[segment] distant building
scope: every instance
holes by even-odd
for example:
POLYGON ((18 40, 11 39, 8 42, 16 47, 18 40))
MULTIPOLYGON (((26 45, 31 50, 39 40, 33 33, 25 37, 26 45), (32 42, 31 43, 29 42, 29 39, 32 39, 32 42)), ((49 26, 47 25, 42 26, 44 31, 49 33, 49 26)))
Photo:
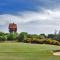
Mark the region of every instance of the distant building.
POLYGON ((54 34, 56 35, 57 34, 57 30, 55 30, 54 34))
POLYGON ((10 33, 17 32, 17 24, 13 23, 10 23, 8 29, 9 27, 9 31, 10 33))

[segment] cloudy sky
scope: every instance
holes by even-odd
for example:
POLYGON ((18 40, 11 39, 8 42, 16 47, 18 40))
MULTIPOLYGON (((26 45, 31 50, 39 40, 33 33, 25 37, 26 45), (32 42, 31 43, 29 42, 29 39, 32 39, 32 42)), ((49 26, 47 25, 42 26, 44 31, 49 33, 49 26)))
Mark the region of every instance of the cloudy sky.
POLYGON ((0 0, 0 32, 8 32, 8 27, 9 23, 11 23, 15 22, 17 24, 18 28, 18 32, 27 32, 33 34, 38 34, 43 33, 47 34, 54 33, 55 30, 60 30, 60 0, 0 0))

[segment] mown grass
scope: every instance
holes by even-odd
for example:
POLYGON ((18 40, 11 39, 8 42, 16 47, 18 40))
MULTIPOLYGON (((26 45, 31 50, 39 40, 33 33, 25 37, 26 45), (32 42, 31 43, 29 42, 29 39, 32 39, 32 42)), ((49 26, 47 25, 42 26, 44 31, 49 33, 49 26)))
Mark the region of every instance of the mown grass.
POLYGON ((47 45, 43 44, 33 44, 19 43, 0 43, 0 60, 54 60, 52 59, 56 60, 60 60, 60 56, 53 56, 53 50, 59 50, 60 48, 60 46, 47 45))

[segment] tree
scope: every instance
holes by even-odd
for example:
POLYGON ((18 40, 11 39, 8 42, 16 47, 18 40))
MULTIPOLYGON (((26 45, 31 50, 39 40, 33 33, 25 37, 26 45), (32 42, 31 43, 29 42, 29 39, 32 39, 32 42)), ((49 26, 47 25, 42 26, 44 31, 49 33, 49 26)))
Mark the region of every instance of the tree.
POLYGON ((29 34, 28 33, 27 38, 31 38, 32 36, 33 35, 29 34))
POLYGON ((54 39, 55 37, 55 35, 53 34, 48 34, 48 37, 46 38, 50 38, 54 39))
POLYGON ((7 40, 12 41, 17 40, 17 33, 9 33, 7 37, 7 40))
POLYGON ((6 33, 0 32, 0 41, 4 41, 7 40, 7 36, 4 34, 6 33))
POLYGON ((27 32, 26 32, 21 32, 18 37, 18 41, 24 42, 25 39, 26 41, 28 34, 27 32))
POLYGON ((39 38, 39 35, 35 34, 34 35, 33 33, 32 38, 39 38))
POLYGON ((46 35, 44 34, 40 34, 39 37, 41 39, 45 39, 46 37, 46 35))
POLYGON ((60 34, 57 34, 55 37, 56 40, 60 41, 60 34))

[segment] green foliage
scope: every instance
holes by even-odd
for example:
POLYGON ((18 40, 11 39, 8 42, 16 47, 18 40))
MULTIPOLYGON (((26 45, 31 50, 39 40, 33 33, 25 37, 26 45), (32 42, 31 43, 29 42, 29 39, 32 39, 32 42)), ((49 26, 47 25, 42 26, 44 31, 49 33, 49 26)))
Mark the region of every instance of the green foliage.
POLYGON ((41 39, 45 39, 46 37, 46 35, 44 34, 40 34, 39 37, 41 39))
POLYGON ((44 34, 38 34, 40 35, 36 34, 29 34, 26 32, 21 32, 20 34, 16 33, 6 33, 0 32, 0 39, 1 43, 3 41, 14 41, 27 43, 42 44, 47 44, 56 45, 60 45, 60 35, 59 34, 53 35, 55 34, 48 34, 48 36, 44 34))
POLYGON ((8 33, 7 39, 8 41, 12 41, 17 40, 17 33, 10 33, 9 35, 8 33))
POLYGON ((55 39, 59 41, 60 41, 60 34, 59 34, 55 36, 55 39))
POLYGON ((24 42, 24 40, 26 40, 28 35, 29 34, 25 32, 21 32, 18 37, 18 41, 24 42))
POLYGON ((0 36, 0 42, 1 42, 6 40, 5 36, 0 36))
POLYGON ((53 39, 55 36, 54 34, 48 34, 49 35, 46 37, 51 38, 53 39))
POLYGON ((0 32, 0 42, 7 40, 7 36, 4 34, 6 33, 0 32))

